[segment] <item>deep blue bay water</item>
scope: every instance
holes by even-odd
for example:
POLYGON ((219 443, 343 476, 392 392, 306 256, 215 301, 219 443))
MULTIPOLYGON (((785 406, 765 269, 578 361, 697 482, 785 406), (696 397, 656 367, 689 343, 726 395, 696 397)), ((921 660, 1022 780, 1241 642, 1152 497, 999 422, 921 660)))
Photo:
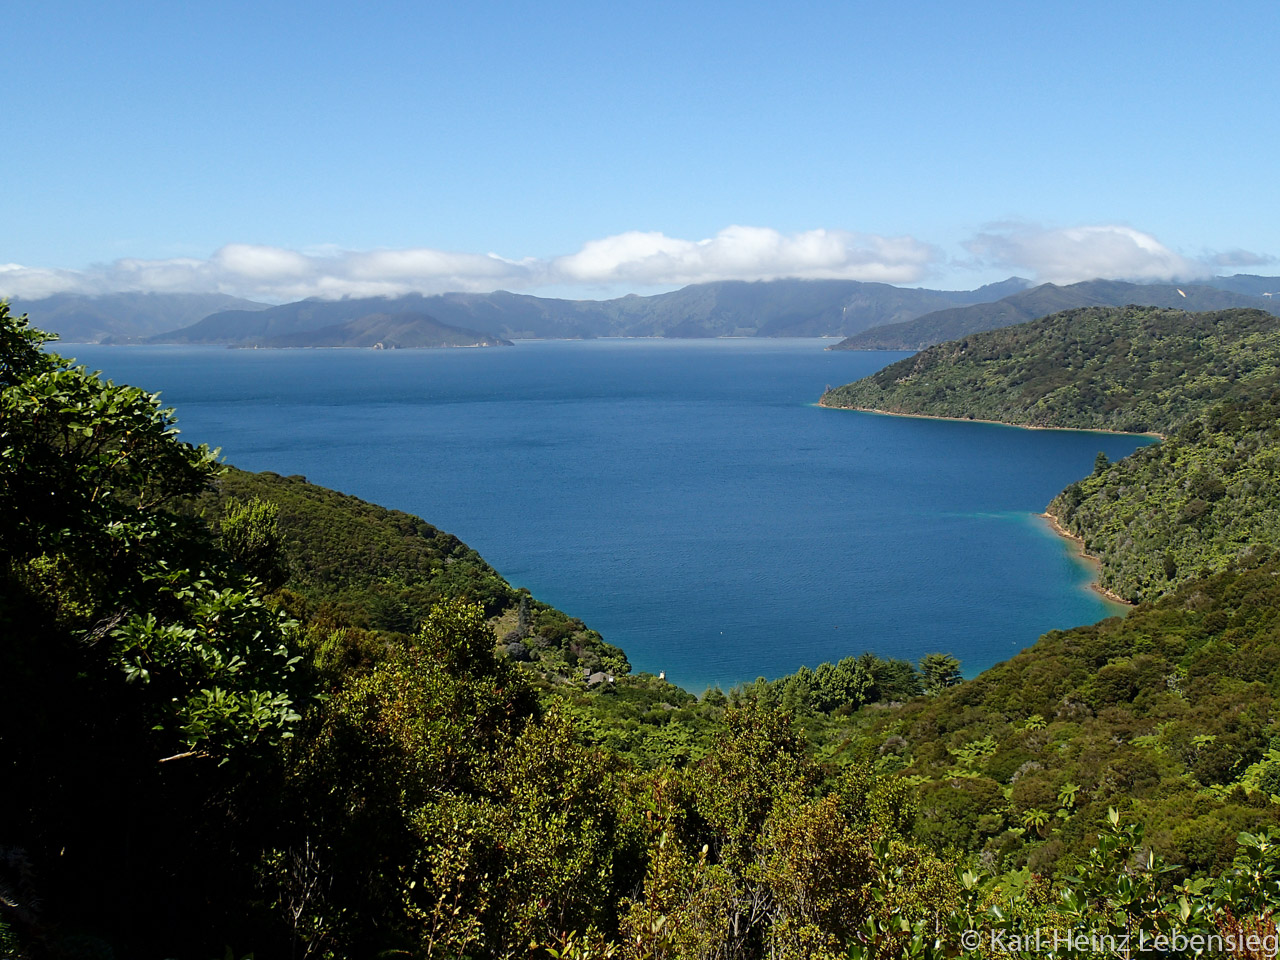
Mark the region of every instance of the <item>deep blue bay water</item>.
POLYGON ((694 690, 778 675, 864 651, 915 660, 927 652, 948 651, 961 659, 967 676, 1007 658, 1048 630, 1096 621, 1119 611, 1088 587, 1092 571, 1036 516, 1063 486, 1089 473, 1099 449, 1115 460, 1150 442, 1147 438, 893 417, 817 408, 822 389, 866 376, 906 353, 823 351, 829 340, 599 340, 582 342, 523 342, 514 347, 465 350, 235 350, 207 347, 110 347, 65 343, 57 349, 115 380, 162 392, 165 403, 176 407, 184 440, 209 443, 240 468, 291 474, 417 515, 466 541, 511 581, 582 620, 625 649, 635 668, 652 671, 694 690))

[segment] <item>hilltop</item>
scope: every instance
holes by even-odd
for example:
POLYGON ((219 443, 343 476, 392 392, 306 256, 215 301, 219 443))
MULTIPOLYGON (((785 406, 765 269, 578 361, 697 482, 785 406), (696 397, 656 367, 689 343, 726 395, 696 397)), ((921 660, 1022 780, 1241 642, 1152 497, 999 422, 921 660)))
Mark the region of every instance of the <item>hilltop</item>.
POLYGON ((445 323, 422 309, 423 297, 388 300, 384 298, 332 301, 311 300, 257 310, 235 310, 212 314, 179 331, 152 336, 148 342, 222 344, 240 346, 280 347, 405 347, 488 346, 509 345, 508 341, 490 334, 445 323))
POLYGON ((945 291, 897 287, 890 284, 835 280, 726 281, 691 285, 675 291, 648 296, 631 295, 609 300, 567 300, 504 292, 306 300, 280 305, 259 304, 220 295, 121 294, 100 296, 64 295, 22 302, 21 309, 51 318, 48 326, 68 341, 211 343, 234 345, 322 345, 301 335, 323 334, 324 345, 366 345, 359 331, 337 329, 349 324, 370 323, 373 317, 416 316, 470 332, 475 339, 582 339, 598 337, 844 336, 872 326, 903 321, 944 308, 998 299, 1027 286, 1024 280, 1015 278, 969 291, 945 291))
POLYGON ((255 344, 266 348, 315 347, 379 348, 386 349, 459 347, 510 346, 512 342, 488 334, 444 324, 429 315, 408 312, 404 313, 372 313, 352 320, 318 329, 274 336, 255 344))
POLYGON ((1093 280, 1062 286, 1049 283, 1015 293, 993 302, 945 309, 903 322, 875 327, 849 337, 830 349, 849 350, 920 350, 936 344, 990 330, 1019 324, 1069 309, 1092 306, 1144 305, 1194 311, 1251 308, 1273 313, 1280 312, 1280 304, 1253 294, 1254 289, 1268 285, 1280 288, 1280 278, 1218 278, 1202 284, 1139 284, 1108 280, 1093 280), (1242 279, 1256 280, 1262 283, 1242 283, 1242 279))
POLYGON ((313 299, 273 306, 219 295, 157 294, 61 295, 22 302, 18 307, 48 318, 47 325, 67 341, 137 342, 278 346, 367 346, 399 339, 400 346, 447 346, 518 339, 585 339, 597 337, 846 337, 838 349, 915 349, 980 330, 1025 321, 1071 307, 1133 303, 1199 310, 1249 306, 1270 311, 1276 309, 1269 293, 1280 292, 1280 278, 1239 276, 1215 278, 1191 285, 1137 284, 1098 280, 1062 287, 1046 284, 1035 287, 1017 276, 976 289, 947 291, 847 280, 722 281, 690 285, 668 293, 601 300, 569 300, 506 292, 313 299), (402 324, 391 317, 415 317, 446 328, 369 332, 368 327, 402 324))

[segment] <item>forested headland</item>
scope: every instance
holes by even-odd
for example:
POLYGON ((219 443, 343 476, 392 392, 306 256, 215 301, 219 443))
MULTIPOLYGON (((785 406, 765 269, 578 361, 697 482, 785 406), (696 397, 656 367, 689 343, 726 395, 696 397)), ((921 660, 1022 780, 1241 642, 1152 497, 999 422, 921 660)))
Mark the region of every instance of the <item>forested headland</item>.
MULTIPOLYGON (((580 621, 514 588, 464 543, 421 520, 286 476, 240 473, 176 436, 174 414, 144 390, 109 383, 51 352, 45 335, 0 307, 0 955, 19 957, 317 957, 774 958, 992 955, 992 942, 1034 930, 1205 936, 1273 935, 1280 892, 1280 741, 1272 703, 1280 687, 1276 559, 1257 545, 1181 565, 1175 544, 1171 571, 1128 618, 1049 635, 1019 656, 967 683, 944 652, 913 664, 865 655, 697 697, 652 675, 633 675, 624 653, 580 621)), ((1257 451, 1269 443, 1260 397, 1269 333, 1260 327, 1221 346, 1222 357, 1246 354, 1233 379, 1204 374, 1204 406, 1187 405, 1154 374, 1110 415, 1193 445, 1258 431, 1257 451)), ((1129 495, 1101 480, 1123 464, 1099 463, 1064 522, 1129 495)), ((1201 490, 1205 536, 1216 537, 1214 505, 1235 496, 1229 481, 1201 490)), ((1255 448, 1231 443, 1240 470, 1257 468, 1255 448)))

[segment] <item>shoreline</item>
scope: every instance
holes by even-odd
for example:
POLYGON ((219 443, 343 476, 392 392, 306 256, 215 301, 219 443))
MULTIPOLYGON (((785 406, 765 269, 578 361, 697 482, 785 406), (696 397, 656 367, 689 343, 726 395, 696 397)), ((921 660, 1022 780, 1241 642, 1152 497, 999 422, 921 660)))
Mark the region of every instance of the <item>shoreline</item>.
MULTIPOLYGON (((1017 424, 987 419, 904 413, 874 408, 856 407, 840 407, 826 404, 820 399, 816 406, 836 410, 849 410, 885 416, 989 424, 1031 430, 1050 430, 1153 437, 1160 441, 1165 441, 1164 435, 1154 432, 1134 432, 1095 428, 1058 427, 1017 424)), ((1111 602, 1132 610, 1136 605, 1101 585, 1099 578, 1102 563, 1099 558, 1087 552, 1083 539, 1067 530, 1054 515, 1046 511, 1035 515, 1047 522, 1053 532, 1073 545, 1078 556, 1093 568, 1094 576, 1088 587, 1111 602)))
POLYGON ((866 407, 849 407, 830 405, 819 399, 816 405, 825 409, 840 410, 869 413, 877 415, 919 419, 988 424, 1028 430, 1062 431, 1110 434, 1115 435, 1152 437, 1162 441, 1166 439, 1165 435, 1152 431, 1139 432, 1118 430, 1103 428, 1046 426, 1012 423, 1005 421, 978 418, 909 413, 866 407))
POLYGON ((1083 539, 1067 530, 1054 515, 1046 511, 1035 515, 1046 521, 1054 533, 1071 543, 1075 548, 1077 555, 1088 563, 1094 570, 1095 575, 1089 586, 1093 590, 1108 600, 1130 609, 1138 605, 1123 598, 1101 585, 1098 579, 1101 568, 1101 562, 1099 558, 1087 552, 1083 539))

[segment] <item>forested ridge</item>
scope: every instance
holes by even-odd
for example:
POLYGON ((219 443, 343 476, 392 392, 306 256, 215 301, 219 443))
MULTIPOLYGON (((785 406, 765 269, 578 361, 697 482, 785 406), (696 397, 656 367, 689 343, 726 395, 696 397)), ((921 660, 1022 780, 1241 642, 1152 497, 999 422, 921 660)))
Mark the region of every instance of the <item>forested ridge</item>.
POLYGON ((1095 307, 1070 310, 1039 320, 939 344, 888 366, 864 379, 828 391, 820 400, 824 406, 935 416, 989 420, 1027 426, 1165 433, 1214 402, 1248 397, 1276 380, 1280 370, 1280 318, 1257 310, 1230 310, 1202 313, 1130 305, 1122 308, 1095 307))
MULTIPOLYGON (((173 414, 147 392, 106 382, 48 351, 45 336, 0 308, 0 957, 409 957, 678 958, 935 957, 1008 955, 991 944, 1032 930, 1203 936, 1275 935, 1272 913, 1280 899, 1279 740, 1272 709, 1277 688, 1276 559, 1255 551, 1120 620, 1050 635, 1009 663, 961 684, 955 659, 934 653, 917 665, 865 655, 697 697, 652 675, 633 675, 623 653, 579 621, 514 588, 463 543, 426 522, 285 476, 237 472, 177 438, 173 414)), ((1079 955, 1063 946, 1012 950, 1022 956, 1079 955)))

